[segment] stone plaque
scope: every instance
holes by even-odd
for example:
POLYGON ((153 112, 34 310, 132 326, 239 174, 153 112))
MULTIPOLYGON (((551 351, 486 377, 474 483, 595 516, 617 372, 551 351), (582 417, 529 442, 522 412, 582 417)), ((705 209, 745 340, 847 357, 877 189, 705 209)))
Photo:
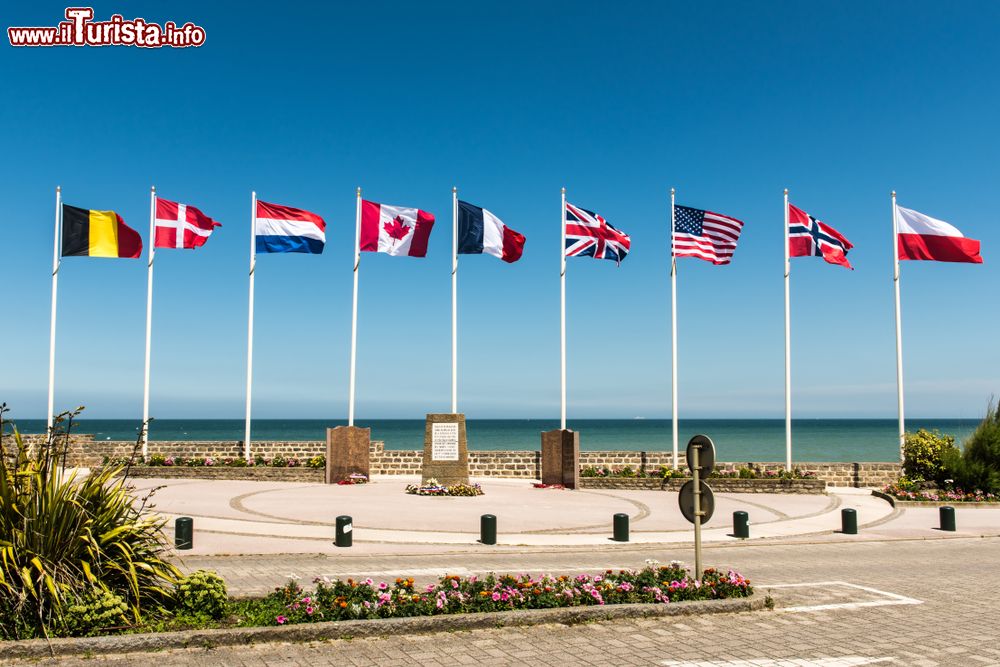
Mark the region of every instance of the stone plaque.
POLYGON ((433 423, 431 433, 432 461, 436 462, 441 461, 448 461, 455 462, 459 460, 459 423, 433 423))
POLYGON ((469 484, 466 423, 464 414, 434 413, 426 415, 425 439, 422 466, 422 484, 433 478, 443 485, 451 485, 459 483, 469 484))
POLYGON ((369 477, 370 465, 370 429, 350 426, 339 426, 327 429, 326 468, 325 480, 327 484, 335 484, 340 481, 348 479, 351 474, 362 474, 369 477))

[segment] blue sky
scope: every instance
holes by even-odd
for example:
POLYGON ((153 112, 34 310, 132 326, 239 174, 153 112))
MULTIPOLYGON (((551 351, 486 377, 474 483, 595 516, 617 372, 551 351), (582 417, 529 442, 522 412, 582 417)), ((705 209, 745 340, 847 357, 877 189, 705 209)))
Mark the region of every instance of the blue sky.
MULTIPOLYGON (((187 50, 110 48, 0 49, 3 231, 0 260, 4 312, 1 396, 21 419, 45 416, 54 186, 62 185, 66 202, 86 208, 114 209, 147 238, 149 190, 198 207, 224 224, 202 249, 156 254, 151 414, 160 418, 243 416, 250 195, 318 212, 328 223, 325 254, 261 256, 257 266, 254 414, 260 417, 344 417, 347 408, 354 189, 375 201, 423 208, 439 216, 426 260, 364 254, 361 269, 357 407, 359 420, 448 411, 450 396, 450 191, 489 209, 528 238, 524 258, 512 266, 486 255, 461 257, 459 288, 460 409, 470 417, 557 417, 559 408, 559 189, 631 235, 634 250, 623 264, 571 258, 568 269, 569 417, 670 417, 669 187, 678 188, 678 202, 738 217, 747 223, 731 267, 680 259, 678 285, 681 417, 776 417, 783 414, 782 187, 791 188, 791 201, 852 239, 854 273, 812 258, 792 260, 793 401, 796 417, 888 417, 896 414, 889 191, 896 188, 900 204, 951 222, 983 244, 984 266, 904 262, 902 289, 907 404, 911 416, 976 417, 1000 379, 996 187, 1000 90, 994 85, 1000 5, 988 2, 632 3, 534 2, 430 3, 96 3, 94 12, 200 24, 208 32, 205 46, 187 50)), ((141 416, 146 277, 144 261, 68 258, 60 272, 56 407, 87 405, 90 418, 141 416)), ((56 25, 66 5, 40 1, 4 11, 5 25, 56 25)))

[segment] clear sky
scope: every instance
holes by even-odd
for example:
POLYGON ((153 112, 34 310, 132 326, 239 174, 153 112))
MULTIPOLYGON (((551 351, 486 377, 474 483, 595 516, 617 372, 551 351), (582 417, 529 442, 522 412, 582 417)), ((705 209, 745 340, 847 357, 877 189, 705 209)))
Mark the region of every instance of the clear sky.
MULTIPOLYGON (((583 258, 568 260, 569 417, 670 417, 669 187, 677 187, 679 203, 732 215, 747 223, 732 265, 718 268, 696 259, 680 260, 678 285, 681 417, 777 417, 783 414, 782 187, 790 188, 792 202, 838 229, 855 243, 853 273, 811 257, 792 260, 793 399, 796 417, 891 417, 896 406, 889 191, 896 188, 900 204, 948 221, 983 244, 984 266, 904 262, 902 280, 906 393, 911 416, 977 417, 1000 386, 998 290, 1000 251, 997 210, 1000 4, 993 2, 687 2, 155 3, 97 2, 96 16, 197 23, 208 32, 205 46, 188 49, 0 47, 0 199, 3 203, 0 281, 3 303, 1 396, 21 419, 45 416, 54 187, 61 184, 67 204, 116 211, 148 241, 149 191, 196 206, 223 223, 203 249, 157 253, 153 321, 151 413, 157 417, 243 417, 250 196, 315 211, 329 223, 323 255, 261 255, 257 265, 254 414, 260 417, 345 417, 347 404, 355 187, 374 201, 423 208, 439 216, 426 259, 364 254, 360 268, 358 418, 414 417, 450 409, 450 187, 528 236, 523 260, 510 266, 491 256, 462 256, 459 275, 460 409, 471 418, 559 416, 559 187, 567 187, 569 201, 600 213, 632 237, 632 252, 622 265, 583 258)), ((67 258, 60 269, 56 408, 87 405, 89 417, 141 417, 146 277, 144 260, 67 258)), ((56 25, 66 5, 42 1, 6 7, 3 26, 56 25)))

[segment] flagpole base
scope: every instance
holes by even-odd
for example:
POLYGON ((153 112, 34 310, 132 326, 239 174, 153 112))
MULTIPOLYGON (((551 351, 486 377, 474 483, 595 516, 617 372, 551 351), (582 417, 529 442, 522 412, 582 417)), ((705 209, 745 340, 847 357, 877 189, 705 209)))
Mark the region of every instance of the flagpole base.
POLYGON ((548 485, 558 484, 570 489, 579 489, 580 433, 566 429, 558 429, 541 433, 541 453, 542 483, 548 485))

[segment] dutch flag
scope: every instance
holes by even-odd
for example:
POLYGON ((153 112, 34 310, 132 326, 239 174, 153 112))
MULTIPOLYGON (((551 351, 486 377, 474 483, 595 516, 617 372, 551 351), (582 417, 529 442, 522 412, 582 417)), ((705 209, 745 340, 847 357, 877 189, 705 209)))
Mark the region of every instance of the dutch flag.
POLYGON ((458 201, 458 254, 491 254, 509 263, 514 262, 521 258, 526 238, 521 234, 509 228, 497 217, 489 211, 464 201, 458 201))
POLYGON ((277 204, 268 203, 257 200, 255 221, 256 253, 280 253, 293 252, 317 254, 322 253, 325 243, 325 222, 320 216, 307 211, 277 204))

